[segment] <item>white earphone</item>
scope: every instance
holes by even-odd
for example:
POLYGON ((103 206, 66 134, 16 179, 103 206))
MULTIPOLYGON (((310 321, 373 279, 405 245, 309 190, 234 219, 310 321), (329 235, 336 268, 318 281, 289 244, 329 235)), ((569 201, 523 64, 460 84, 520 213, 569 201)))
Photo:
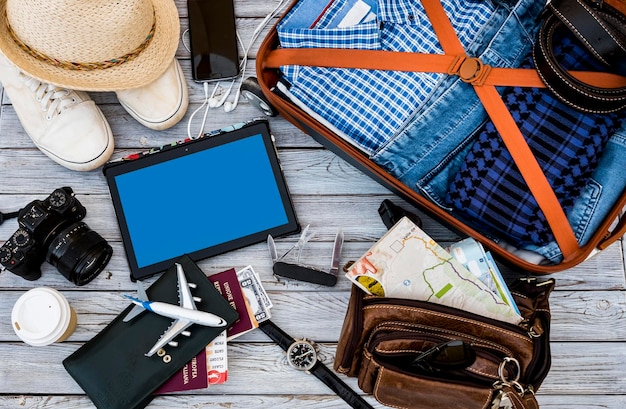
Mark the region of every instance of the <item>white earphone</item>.
POLYGON ((238 87, 238 88, 235 94, 234 101, 232 102, 228 101, 224 103, 224 111, 227 113, 232 111, 237 107, 238 103, 241 93, 241 87, 238 87))
POLYGON ((215 95, 217 90, 221 88, 221 82, 218 82, 213 91, 210 98, 208 100, 208 104, 209 108, 216 108, 220 107, 225 104, 227 99, 231 92, 234 85, 235 80, 232 80, 230 85, 224 94, 219 96, 219 98, 215 95))

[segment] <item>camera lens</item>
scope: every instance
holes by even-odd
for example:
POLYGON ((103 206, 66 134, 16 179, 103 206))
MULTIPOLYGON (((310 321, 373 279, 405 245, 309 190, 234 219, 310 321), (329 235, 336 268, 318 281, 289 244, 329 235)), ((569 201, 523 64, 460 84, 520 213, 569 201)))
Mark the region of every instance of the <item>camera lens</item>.
POLYGON ((88 283, 102 271, 112 256, 112 248, 99 234, 92 230, 83 222, 77 222, 67 225, 63 223, 58 226, 51 235, 53 237, 48 246, 46 260, 55 267, 69 280, 79 286, 88 283))

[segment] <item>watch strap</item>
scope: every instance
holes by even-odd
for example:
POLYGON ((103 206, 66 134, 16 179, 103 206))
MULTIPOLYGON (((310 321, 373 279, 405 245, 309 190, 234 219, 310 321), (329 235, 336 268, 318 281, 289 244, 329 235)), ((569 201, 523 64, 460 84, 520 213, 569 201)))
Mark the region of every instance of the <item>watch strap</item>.
MULTIPOLYGON (((330 369, 318 359, 314 367, 309 372, 319 379, 325 384, 353 408, 358 409, 374 409, 361 396, 356 393, 347 385, 330 369)), ((259 323, 259 328, 284 350, 287 351, 291 344, 297 341, 285 332, 270 320, 266 320, 259 323)))
POLYGON ((269 319, 259 323, 259 328, 267 335, 285 351, 287 351, 290 345, 294 343, 296 340, 285 332, 270 320, 269 319))
POLYGON ((373 407, 369 404, 359 395, 355 392, 347 385, 329 368, 320 361, 318 361, 315 366, 309 371, 325 384, 354 409, 373 409, 373 407))

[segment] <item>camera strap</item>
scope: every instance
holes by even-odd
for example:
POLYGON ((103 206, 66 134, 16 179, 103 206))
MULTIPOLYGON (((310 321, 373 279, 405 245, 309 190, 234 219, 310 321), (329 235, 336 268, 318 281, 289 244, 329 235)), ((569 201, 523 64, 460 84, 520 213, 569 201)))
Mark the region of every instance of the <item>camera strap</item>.
POLYGON ((6 220, 8 219, 17 217, 19 213, 19 211, 14 211, 16 212, 12 212, 6 213, 0 212, 0 225, 6 220))

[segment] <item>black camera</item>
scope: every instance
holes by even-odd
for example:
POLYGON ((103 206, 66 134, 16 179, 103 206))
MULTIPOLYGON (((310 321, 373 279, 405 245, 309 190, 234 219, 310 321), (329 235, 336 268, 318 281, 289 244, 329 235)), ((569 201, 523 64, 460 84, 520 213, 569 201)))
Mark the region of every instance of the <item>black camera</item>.
POLYGON ((70 281, 79 286, 88 283, 102 271, 112 256, 112 248, 99 234, 89 228, 82 220, 86 214, 86 209, 75 196, 71 188, 64 187, 56 190, 45 200, 34 200, 18 212, 19 229, 0 248, 0 264, 15 274, 31 281, 41 277, 41 265, 44 259, 59 270, 62 275, 70 281))

